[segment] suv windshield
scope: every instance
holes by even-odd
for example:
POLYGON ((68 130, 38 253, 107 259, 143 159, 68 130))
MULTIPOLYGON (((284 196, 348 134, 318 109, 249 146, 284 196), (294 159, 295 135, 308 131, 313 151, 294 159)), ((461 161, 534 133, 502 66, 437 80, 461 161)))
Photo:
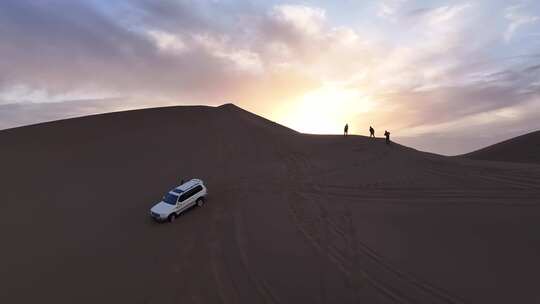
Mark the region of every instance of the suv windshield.
POLYGON ((174 205, 177 203, 178 196, 176 195, 170 194, 172 193, 168 193, 163 197, 163 201, 169 204, 174 205))

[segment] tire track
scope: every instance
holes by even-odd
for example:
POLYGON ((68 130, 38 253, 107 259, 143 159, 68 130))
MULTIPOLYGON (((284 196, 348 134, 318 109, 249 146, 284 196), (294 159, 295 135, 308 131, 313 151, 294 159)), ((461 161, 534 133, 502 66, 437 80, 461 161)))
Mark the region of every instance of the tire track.
POLYGON ((449 201, 462 201, 465 203, 471 200, 480 201, 484 200, 493 204, 507 204, 502 200, 521 200, 525 203, 539 203, 540 191, 522 193, 518 191, 510 191, 502 189, 498 191, 490 190, 467 190, 457 189, 453 191, 446 189, 434 189, 416 188, 412 189, 400 188, 357 189, 359 191, 349 190, 336 191, 330 188, 327 190, 301 190, 301 193, 308 195, 325 195, 334 198, 361 199, 403 200, 404 202, 408 200, 427 201, 431 201, 435 203, 443 203, 449 201))
MULTIPOLYGON (((292 175, 299 181, 301 176, 308 179, 308 184, 304 184, 301 191, 296 194, 304 205, 311 203, 316 210, 315 214, 308 217, 308 223, 319 223, 323 230, 330 233, 332 238, 323 237, 318 239, 316 229, 309 229, 310 225, 304 225, 302 216, 310 212, 298 202, 293 200, 291 207, 293 213, 297 218, 299 228, 319 249, 330 258, 347 277, 349 283, 353 286, 359 286, 358 276, 363 278, 362 283, 368 283, 392 302, 403 303, 464 303, 459 299, 451 296, 446 292, 403 272, 383 258, 365 244, 357 239, 350 210, 345 207, 346 212, 336 213, 335 209, 327 208, 329 199, 327 192, 321 184, 314 181, 311 177, 312 167, 307 158, 299 154, 289 159, 291 168, 295 171, 292 175), (346 246, 340 249, 334 241, 344 238, 346 246)), ((357 300, 362 296, 357 293, 355 296, 357 300)))
MULTIPOLYGON (((251 186, 248 178, 236 175, 235 181, 239 181, 234 185, 228 186, 221 195, 215 193, 216 197, 221 197, 222 203, 213 211, 213 229, 210 244, 212 256, 212 272, 220 299, 224 303, 254 302, 255 298, 257 303, 279 304, 280 302, 270 289, 267 283, 254 272, 254 268, 250 264, 248 255, 245 249, 247 245, 242 221, 242 209, 237 206, 243 199, 240 194, 247 193, 256 188, 251 186), (226 200, 228 204, 228 209, 234 212, 227 212, 223 204, 226 200), (252 286, 250 289, 245 286, 252 286)), ((228 161, 230 156, 239 153, 238 148, 228 141, 224 135, 216 133, 217 148, 217 160, 222 164, 223 176, 235 175, 234 164, 228 161)), ((258 145, 253 145, 251 153, 254 158, 260 157, 261 151, 258 145)), ((225 125, 228 121, 215 119, 213 123, 219 125, 225 125)))

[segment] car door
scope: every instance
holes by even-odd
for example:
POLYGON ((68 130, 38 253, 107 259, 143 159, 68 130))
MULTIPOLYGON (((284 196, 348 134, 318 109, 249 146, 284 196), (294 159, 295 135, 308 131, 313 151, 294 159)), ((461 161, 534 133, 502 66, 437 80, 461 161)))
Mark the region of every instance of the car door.
POLYGON ((182 194, 180 197, 178 205, 179 205, 179 210, 182 211, 187 208, 191 205, 191 201, 193 198, 193 189, 190 189, 182 194))
POLYGON ((192 199, 192 204, 196 204, 197 199, 201 196, 201 192, 203 189, 201 185, 197 185, 193 190, 192 199))
POLYGON ((188 191, 188 197, 186 203, 186 207, 189 207, 194 205, 195 204, 196 196, 195 194, 198 192, 197 186, 188 191))
POLYGON ((176 204, 174 208, 174 211, 177 215, 181 210, 181 205, 182 195, 180 195, 177 197, 177 201, 176 204))

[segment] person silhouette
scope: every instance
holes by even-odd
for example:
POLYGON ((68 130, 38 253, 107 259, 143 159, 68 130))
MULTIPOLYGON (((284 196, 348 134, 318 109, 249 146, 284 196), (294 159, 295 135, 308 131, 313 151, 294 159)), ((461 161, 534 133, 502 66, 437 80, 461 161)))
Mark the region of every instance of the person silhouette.
POLYGON ((370 135, 370 139, 371 137, 375 138, 375 131, 371 125, 369 129, 370 135))
POLYGON ((348 124, 346 124, 344 128, 344 136, 347 136, 348 134, 348 124))
POLYGON ((390 142, 390 131, 389 133, 386 129, 384 135, 386 138, 386 143, 389 144, 390 142))

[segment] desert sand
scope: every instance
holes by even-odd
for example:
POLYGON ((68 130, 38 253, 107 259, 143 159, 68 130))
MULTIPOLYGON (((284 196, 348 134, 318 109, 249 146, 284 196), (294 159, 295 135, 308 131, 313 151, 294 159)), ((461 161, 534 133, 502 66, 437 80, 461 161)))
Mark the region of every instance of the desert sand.
POLYGON ((300 134, 229 104, 218 107, 173 107, 138 110, 83 117, 0 131, 0 184, 2 189, 0 231, 0 303, 536 303, 540 302, 540 168, 538 164, 469 159, 465 157, 445 157, 362 136, 329 136, 300 134), (148 216, 149 208, 181 180, 193 177, 204 179, 210 192, 206 205, 182 214, 174 223, 157 224, 148 216))

